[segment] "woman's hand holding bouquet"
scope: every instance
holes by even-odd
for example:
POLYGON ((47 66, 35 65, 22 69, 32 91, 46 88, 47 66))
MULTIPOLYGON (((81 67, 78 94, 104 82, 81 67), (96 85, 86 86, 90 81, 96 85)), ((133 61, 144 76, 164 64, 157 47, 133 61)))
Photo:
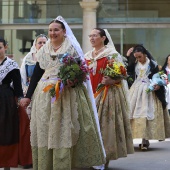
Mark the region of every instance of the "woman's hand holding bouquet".
POLYGON ((42 90, 45 92, 49 91, 52 98, 52 101, 54 101, 58 99, 59 95, 65 88, 70 87, 74 88, 75 87, 82 84, 88 79, 87 74, 88 76, 88 69, 84 61, 82 61, 80 57, 72 57, 70 54, 66 53, 60 58, 60 63, 62 63, 62 65, 59 70, 59 72, 57 76, 58 79, 56 83, 57 84, 49 85, 50 88, 46 87, 42 90))
POLYGON ((166 86, 167 82, 167 76, 163 71, 159 71, 161 72, 156 73, 153 75, 151 81, 150 79, 150 84, 146 91, 147 93, 161 89, 160 88, 160 86, 166 86))
POLYGON ((103 100, 105 99, 107 92, 110 86, 116 86, 120 87, 121 86, 120 83, 122 79, 126 79, 127 77, 127 72, 125 66, 124 67, 123 63, 115 61, 113 56, 108 62, 105 69, 101 69, 100 71, 103 76, 101 83, 99 84, 95 94, 94 93, 94 97, 97 97, 100 92, 104 90, 104 93, 103 100))
POLYGON ((101 83, 101 84, 106 85, 110 85, 119 84, 120 83, 122 79, 121 78, 119 79, 114 80, 114 79, 109 76, 103 76, 101 83))

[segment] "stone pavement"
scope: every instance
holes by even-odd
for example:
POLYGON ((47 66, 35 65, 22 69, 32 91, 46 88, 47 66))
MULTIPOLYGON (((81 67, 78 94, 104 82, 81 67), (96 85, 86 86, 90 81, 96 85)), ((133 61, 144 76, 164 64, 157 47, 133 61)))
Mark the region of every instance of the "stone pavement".
MULTIPOLYGON (((148 151, 143 151, 139 150, 138 146, 141 141, 141 139, 135 139, 134 141, 135 153, 130 155, 129 154, 127 158, 121 158, 117 160, 113 161, 111 161, 109 166, 109 170, 170 170, 170 138, 169 138, 164 141, 160 142, 155 140, 150 141, 150 149, 149 147, 148 151)), ((9 170, 23 170, 21 167, 19 168, 12 168, 9 170)), ((73 169, 76 170, 91 170, 86 168, 82 168, 80 169, 73 169)), ((3 170, 3 168, 0 168, 0 170, 3 170)), ((28 170, 32 170, 34 169, 30 169, 28 170)))

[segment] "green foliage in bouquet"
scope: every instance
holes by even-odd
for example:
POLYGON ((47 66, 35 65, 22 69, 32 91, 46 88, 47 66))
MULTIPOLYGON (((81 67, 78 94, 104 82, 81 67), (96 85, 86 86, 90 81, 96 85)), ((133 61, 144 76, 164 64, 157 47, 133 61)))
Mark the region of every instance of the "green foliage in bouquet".
POLYGON ((60 78, 64 86, 67 85, 67 80, 71 81, 75 84, 73 85, 76 86, 79 84, 83 84, 82 83, 87 80, 88 69, 84 61, 81 60, 80 57, 73 58, 70 54, 67 53, 63 55, 63 56, 60 60, 61 64, 62 62, 63 64, 60 68, 58 75, 58 78, 60 78))

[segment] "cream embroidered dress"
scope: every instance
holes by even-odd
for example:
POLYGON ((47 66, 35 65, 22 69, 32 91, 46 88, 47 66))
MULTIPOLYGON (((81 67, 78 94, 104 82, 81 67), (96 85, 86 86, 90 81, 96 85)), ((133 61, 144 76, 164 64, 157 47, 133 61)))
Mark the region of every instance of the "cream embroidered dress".
MULTIPOLYGON (((101 92, 96 99, 96 104, 98 112, 99 120, 104 147, 106 152, 106 157, 107 161, 111 160, 115 160, 122 157, 126 157, 128 153, 129 154, 133 153, 134 151, 133 143, 130 124, 129 115, 130 111, 129 109, 129 105, 127 99, 127 90, 125 86, 125 82, 124 84, 123 81, 119 87, 117 86, 113 86, 109 87, 105 100, 103 102, 103 95, 104 91, 101 92)), ((92 56, 92 51, 88 52, 85 56, 86 60, 90 63, 89 68, 90 68, 94 69, 90 76, 91 80, 94 84, 98 83, 97 84, 101 83, 102 76, 99 72, 100 69, 106 67, 106 64, 104 64, 105 60, 110 58, 113 54, 117 53, 112 47, 106 46, 106 49, 95 57, 94 59, 92 56), (95 80, 99 80, 97 82, 93 81, 95 80), (93 60, 92 62, 88 61, 93 60), (92 63, 93 61, 96 63, 92 63)), ((115 59, 116 61, 120 61, 122 60, 120 55, 118 53, 118 55, 115 59)), ((94 88, 93 91, 95 91, 96 86, 92 84, 94 88)))
POLYGON ((65 88, 63 92, 60 95, 59 99, 53 103, 51 101, 51 97, 49 92, 43 92, 43 89, 50 84, 55 84, 57 80, 57 75, 59 71, 61 64, 57 57, 54 61, 49 55, 54 55, 63 54, 67 52, 73 56, 77 55, 76 54, 75 50, 68 40, 67 37, 58 52, 54 52, 50 45, 49 41, 41 48, 37 54, 37 58, 41 69, 44 69, 45 71, 35 90, 33 100, 32 112, 31 119, 31 143, 33 151, 34 170, 71 170, 72 167, 90 167, 94 165, 102 165, 105 161, 100 138, 99 137, 99 133, 96 125, 96 121, 86 87, 83 84, 74 88, 65 88))
POLYGON ((162 105, 162 104, 156 96, 154 92, 147 93, 146 91, 150 83, 148 76, 151 72, 150 71, 150 61, 147 57, 147 62, 143 65, 138 62, 135 68, 135 71, 137 78, 134 82, 130 89, 129 97, 131 100, 131 110, 132 110, 130 115, 131 123, 132 128, 133 138, 143 138, 148 139, 146 140, 153 139, 164 140, 165 138, 170 136, 170 130, 169 117, 167 113, 167 109, 166 108, 163 112, 162 105))

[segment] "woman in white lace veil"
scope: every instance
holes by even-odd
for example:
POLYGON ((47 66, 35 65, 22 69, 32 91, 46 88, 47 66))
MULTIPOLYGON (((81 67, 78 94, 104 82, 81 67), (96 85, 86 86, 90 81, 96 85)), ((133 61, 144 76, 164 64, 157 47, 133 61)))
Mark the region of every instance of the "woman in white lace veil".
POLYGON ((60 16, 59 16, 49 24, 49 41, 37 52, 37 62, 26 96, 26 98, 21 100, 21 104, 27 107, 33 94, 33 103, 31 115, 31 143, 33 150, 33 162, 34 160, 33 168, 35 169, 48 170, 46 169, 62 170, 74 168, 90 167, 94 165, 99 165, 105 162, 105 154, 101 137, 99 123, 94 99, 91 84, 89 80, 79 86, 75 86, 74 82, 67 81, 67 85, 56 100, 52 103, 50 92, 45 90, 52 85, 56 86, 59 81, 58 74, 62 65, 60 55, 69 54, 73 57, 80 57, 83 62, 84 60, 84 56, 81 48, 70 28, 64 19, 60 16), (46 158, 42 156, 46 154, 46 158))
MULTIPOLYGON (((36 56, 36 54, 41 47, 45 44, 48 39, 46 35, 42 34, 41 34, 37 36, 34 41, 29 53, 24 57, 22 62, 20 70, 22 82, 22 84, 24 95, 26 94, 31 78, 37 61, 36 56)), ((31 117, 31 103, 27 108, 26 110, 29 118, 31 117)))
POLYGON ((31 76, 33 72, 33 69, 36 63, 36 59, 35 55, 40 48, 45 44, 48 39, 46 35, 42 34, 41 34, 37 36, 34 41, 29 53, 24 57, 22 62, 20 70, 21 74, 22 82, 24 86, 28 86, 30 80, 29 79, 31 76))
POLYGON ((126 157, 128 153, 129 154, 134 152, 133 143, 130 125, 129 114, 129 108, 126 89, 128 89, 124 82, 120 79, 116 80, 113 79, 108 76, 103 76, 100 70, 106 68, 108 62, 112 62, 114 55, 114 61, 117 61, 123 63, 122 57, 116 50, 110 35, 108 31, 100 28, 96 28, 91 31, 89 38, 92 45, 93 49, 85 54, 85 58, 89 68, 91 70, 90 77, 94 93, 96 98, 96 102, 100 125, 102 137, 106 154, 106 162, 105 166, 94 166, 93 169, 99 169, 108 168, 109 162, 111 160, 115 160, 122 157, 126 157), (98 87, 102 82, 103 86, 98 92, 98 87))
MULTIPOLYGON (((84 56, 84 54, 81 48, 79 43, 74 35, 72 31, 67 23, 67 22, 64 21, 62 17, 58 16, 60 17, 57 17, 57 21, 58 20, 64 23, 66 30, 66 35, 69 39, 72 44, 76 50, 78 54, 81 58, 84 62, 85 61, 84 56)), ((91 100, 92 105, 95 116, 98 129, 99 133, 100 136, 100 129, 99 124, 96 107, 94 98, 92 90, 92 88, 90 80, 91 79, 87 80, 85 83, 86 88, 87 86, 88 93, 91 100)), ((100 137, 101 139, 101 136, 100 137)))

